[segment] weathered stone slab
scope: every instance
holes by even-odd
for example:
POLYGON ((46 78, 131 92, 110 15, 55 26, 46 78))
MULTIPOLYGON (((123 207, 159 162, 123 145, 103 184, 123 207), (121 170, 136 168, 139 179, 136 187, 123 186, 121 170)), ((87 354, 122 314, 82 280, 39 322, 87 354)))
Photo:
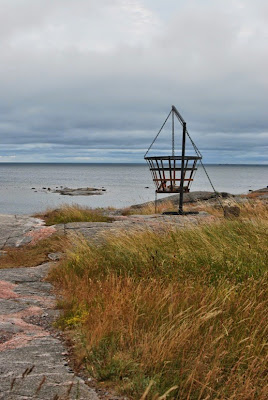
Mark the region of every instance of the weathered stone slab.
MULTIPOLYGON (((96 222, 86 222, 68 223, 64 225, 64 232, 68 235, 81 235, 89 241, 96 243, 101 243, 106 234, 112 234, 116 235, 122 232, 130 233, 130 232, 150 230, 159 232, 160 231, 181 229, 187 227, 185 226, 197 225, 201 223, 211 223, 215 218, 206 212, 200 212, 196 215, 163 215, 159 214, 145 215, 115 216, 113 216, 114 219, 112 223, 96 222)), ((61 224, 60 231, 63 229, 61 224)), ((56 224, 54 228, 58 229, 56 224)))
POLYGON ((44 221, 38 218, 34 218, 29 216, 11 215, 0 214, 0 249, 3 249, 5 247, 19 247, 23 245, 34 241, 40 238, 48 236, 54 232, 56 228, 48 227, 44 227, 44 221))
MULTIPOLYGON (((183 197, 183 201, 185 204, 188 203, 192 203, 200 201, 204 201, 214 199, 216 198, 216 194, 214 192, 206 191, 194 191, 189 193, 185 193, 183 197)), ((160 199, 157 199, 157 204, 160 204, 167 201, 173 203, 174 207, 179 205, 179 200, 180 196, 179 194, 175 194, 175 195, 168 196, 160 199)), ((148 205, 153 205, 156 203, 152 201, 150 202, 143 203, 141 204, 133 205, 129 208, 136 209, 141 208, 148 205)), ((221 196, 225 198, 229 197, 233 197, 233 195, 223 192, 225 193, 220 193, 221 196)))
POLYGON ((51 330, 51 324, 58 314, 55 308, 55 298, 51 291, 52 286, 43 280, 52 264, 48 263, 34 268, 24 268, 4 269, 0 270, 0 400, 40 399, 44 400, 63 399, 97 400, 98 396, 95 391, 89 388, 82 379, 74 375, 67 363, 65 347, 56 331, 51 330))

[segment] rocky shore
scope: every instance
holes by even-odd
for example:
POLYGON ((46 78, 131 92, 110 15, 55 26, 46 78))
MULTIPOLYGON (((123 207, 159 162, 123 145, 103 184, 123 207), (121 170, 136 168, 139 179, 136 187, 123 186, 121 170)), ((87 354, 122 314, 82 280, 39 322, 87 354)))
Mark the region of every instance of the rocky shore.
MULTIPOLYGON (((62 398, 87 400, 108 399, 118 398, 109 394, 104 396, 97 390, 89 388, 84 380, 76 376, 69 365, 68 352, 59 332, 51 328, 53 322, 58 315, 56 308, 55 297, 52 291, 52 286, 44 280, 52 262, 29 268, 14 268, 0 269, 0 298, 1 302, 0 311, 0 400, 26 400, 36 398, 45 400, 62 398)), ((132 205, 131 209, 137 211, 136 215, 122 215, 123 210, 112 211, 113 222, 73 222, 46 227, 41 219, 28 216, 6 215, 0 215, 0 238, 1 256, 5 257, 5 247, 20 247, 26 244, 33 243, 56 232, 72 236, 81 235, 91 242, 101 243, 107 232, 116 235, 121 232, 169 229, 183 229, 187 226, 212 223, 216 218, 204 211, 196 215, 163 215, 159 214, 145 215, 138 215, 141 208, 154 202, 132 205)), ((226 193, 221 193, 222 202, 233 204, 251 199, 268 200, 268 187, 252 192, 247 196, 236 196, 226 193)), ((201 202, 215 203, 216 197, 213 192, 193 192, 185 195, 184 202, 190 204, 197 204, 201 202)), ((158 200, 159 203, 169 201, 177 208, 179 196, 175 195, 158 200)), ((59 254, 49 254, 50 261, 59 259, 59 254)), ((75 191, 81 189, 69 189, 75 191)), ((89 191, 93 188, 85 188, 89 191)))
MULTIPOLYGON (((121 229, 129 230, 133 228, 142 229, 157 226, 163 224, 171 224, 175 226, 184 226, 190 223, 198 223, 202 220, 208 220, 212 217, 204 211, 195 216, 170 216, 158 214, 146 215, 139 215, 140 210, 147 205, 154 205, 154 201, 146 203, 132 205, 130 208, 134 215, 124 215, 125 209, 120 209, 113 211, 108 211, 108 215, 112 217, 113 223, 101 222, 75 222, 53 226, 46 226, 42 219, 29 216, 9 215, 0 214, 0 250, 6 247, 18 247, 28 243, 36 241, 52 234, 56 231, 80 231, 84 236, 92 237, 101 231, 117 231, 121 229)), ((250 198, 268 200, 268 188, 263 188, 258 190, 250 192, 248 196, 242 195, 234 195, 227 193, 220 193, 221 201, 223 205, 232 205, 246 201, 250 198)), ((219 204, 214 192, 202 191, 184 194, 184 204, 193 204, 193 207, 200 202, 212 204, 219 204)), ((179 203, 179 195, 174 195, 157 200, 157 205, 169 201, 176 210, 179 203)), ((76 191, 82 189, 68 189, 76 191)))

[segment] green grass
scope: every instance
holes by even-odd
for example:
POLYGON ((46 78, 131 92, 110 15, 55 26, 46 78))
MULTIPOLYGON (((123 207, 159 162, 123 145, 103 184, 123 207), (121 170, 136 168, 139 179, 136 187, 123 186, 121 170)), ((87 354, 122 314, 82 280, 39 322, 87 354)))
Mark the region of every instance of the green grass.
POLYGON ((263 205, 248 208, 248 213, 243 212, 241 220, 218 220, 213 224, 175 231, 168 229, 163 235, 147 231, 107 237, 107 241, 97 247, 80 239, 67 253, 67 257, 51 273, 50 278, 59 290, 63 312, 58 324, 64 329, 69 329, 76 338, 76 356, 78 365, 82 361, 91 375, 133 398, 160 399, 162 394, 173 388, 167 398, 184 400, 219 399, 266 399, 267 391, 266 377, 267 347, 267 289, 268 233, 267 214, 263 205))
POLYGON ((139 233, 108 237, 106 242, 101 246, 94 246, 82 240, 70 254, 67 263, 62 265, 63 272, 74 272, 82 276, 85 272, 90 279, 103 279, 112 274, 140 279, 160 278, 166 280, 183 280, 190 277, 194 279, 203 276, 207 282, 215 284, 222 278, 238 283, 250 277, 258 278, 266 269, 268 260, 265 248, 268 242, 267 223, 261 223, 255 224, 249 221, 237 221, 225 221, 205 226, 189 229, 173 231, 169 230, 162 234, 158 234, 150 231, 139 233))

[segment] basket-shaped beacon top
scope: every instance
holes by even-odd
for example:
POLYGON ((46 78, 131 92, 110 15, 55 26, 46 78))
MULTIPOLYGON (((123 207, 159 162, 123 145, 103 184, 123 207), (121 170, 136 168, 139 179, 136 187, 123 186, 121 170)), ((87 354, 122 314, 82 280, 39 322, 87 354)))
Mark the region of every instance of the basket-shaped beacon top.
POLYGON ((181 156, 159 156, 157 157, 145 157, 145 158, 149 165, 153 180, 155 184, 157 193, 179 193, 181 190, 181 180, 183 183, 183 192, 190 192, 190 185, 193 180, 194 173, 197 169, 197 161, 201 159, 201 157, 195 156, 184 156, 184 158, 181 156))
POLYGON ((155 184, 157 193, 176 193, 189 192, 192 181, 193 181, 198 162, 202 157, 200 153, 195 156, 189 156, 185 154, 185 146, 187 133, 186 124, 176 108, 173 106, 168 116, 150 147, 144 157, 148 164, 152 175, 153 181, 155 184), (172 155, 168 156, 147 156, 148 153, 164 126, 170 115, 172 115, 172 155), (176 116, 182 126, 182 146, 181 155, 175 155, 174 140, 174 116, 176 116))

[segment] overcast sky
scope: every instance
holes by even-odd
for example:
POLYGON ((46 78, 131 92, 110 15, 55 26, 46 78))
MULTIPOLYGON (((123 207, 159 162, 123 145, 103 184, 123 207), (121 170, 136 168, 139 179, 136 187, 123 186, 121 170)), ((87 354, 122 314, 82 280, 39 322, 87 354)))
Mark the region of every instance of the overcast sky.
MULTIPOLYGON (((143 162, 143 156, 174 103, 187 122, 189 132, 203 154, 205 163, 268 163, 268 0, 62 0, 0 0, 0 162, 143 162)), ((168 148, 170 135, 164 130, 160 146, 168 148)))

